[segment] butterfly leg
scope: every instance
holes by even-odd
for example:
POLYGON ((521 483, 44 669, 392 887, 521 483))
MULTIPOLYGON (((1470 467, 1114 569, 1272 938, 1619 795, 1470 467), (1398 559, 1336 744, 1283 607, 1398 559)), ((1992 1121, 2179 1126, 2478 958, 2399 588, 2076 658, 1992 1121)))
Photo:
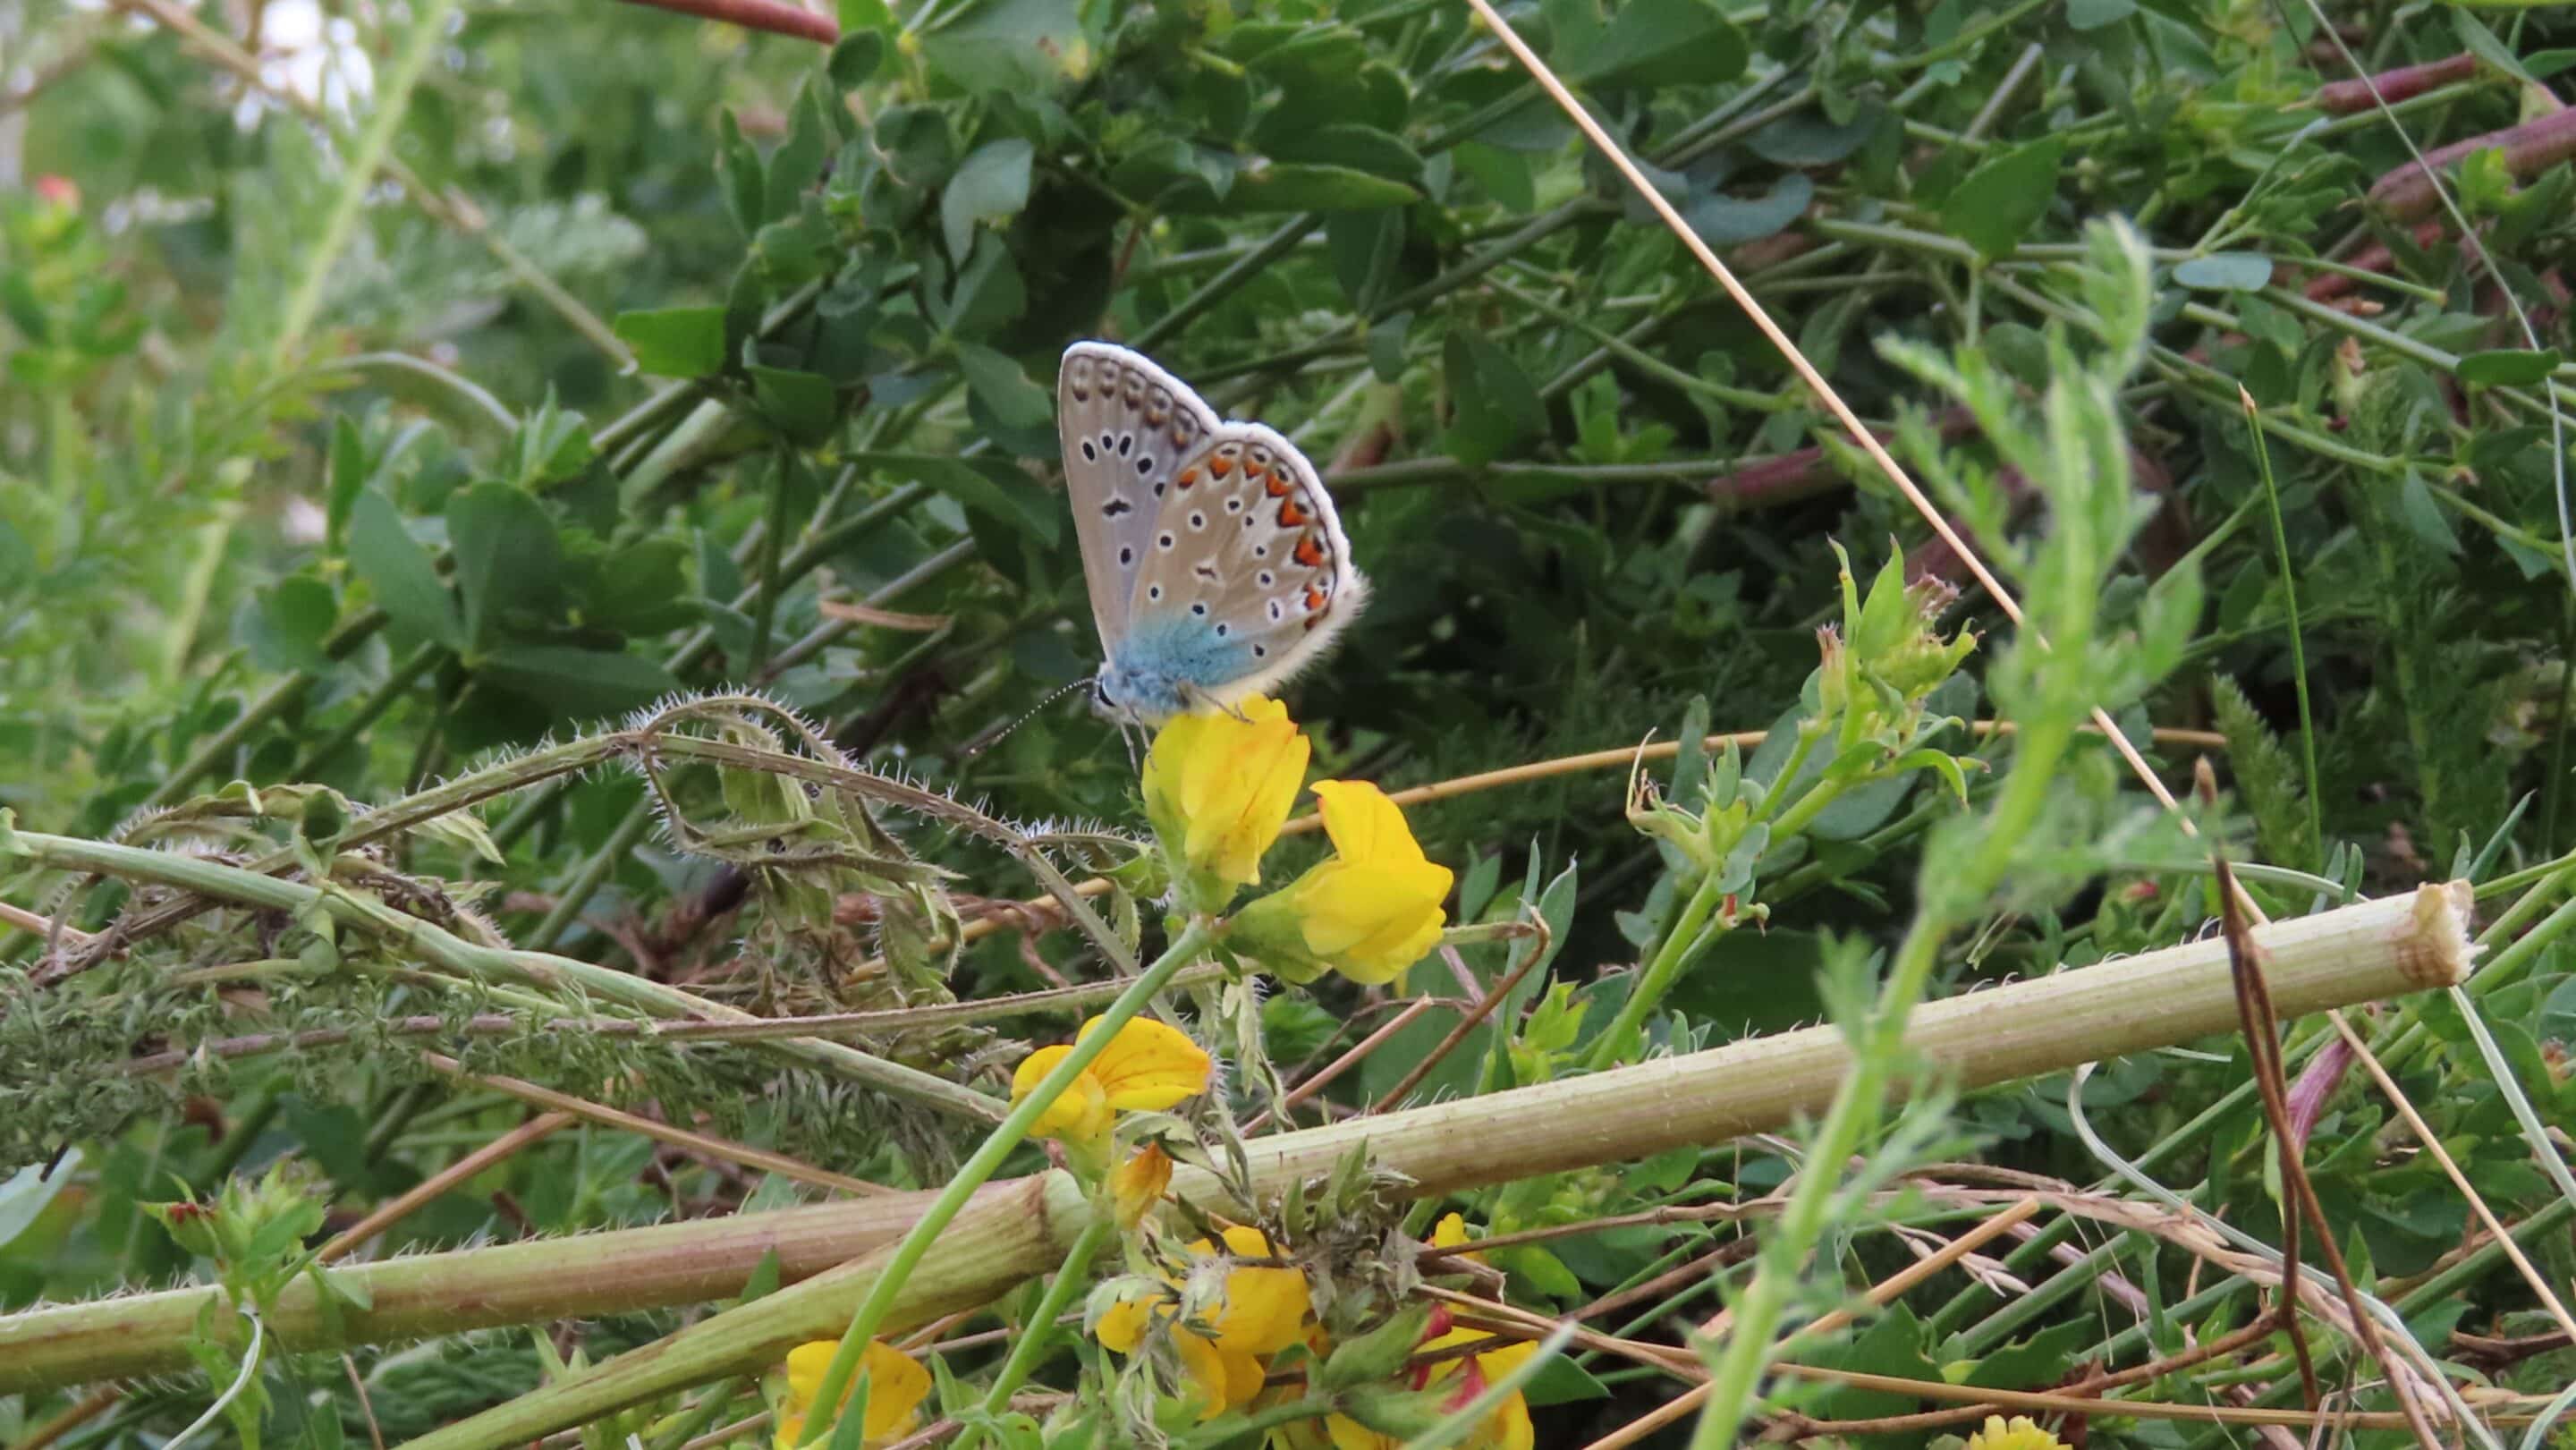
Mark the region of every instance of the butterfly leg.
POLYGON ((1192 710, 1222 713, 1242 723, 1252 723, 1246 715, 1234 704, 1223 702, 1206 690, 1192 683, 1182 682, 1179 686, 1179 693, 1192 710))

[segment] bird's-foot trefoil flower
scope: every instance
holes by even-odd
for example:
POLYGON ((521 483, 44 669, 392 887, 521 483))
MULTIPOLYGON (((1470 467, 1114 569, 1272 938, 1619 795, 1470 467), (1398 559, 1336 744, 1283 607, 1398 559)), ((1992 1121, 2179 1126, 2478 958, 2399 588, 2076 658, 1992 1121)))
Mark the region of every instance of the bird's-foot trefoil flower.
MULTIPOLYGON (((845 1406, 863 1376, 868 1392, 863 1429, 863 1444, 870 1447, 889 1445, 914 1432, 920 1407, 932 1390, 932 1375, 915 1360, 881 1340, 872 1339, 842 1401, 845 1406)), ((784 1394, 775 1411, 775 1450, 792 1450, 804 1437, 805 1420, 813 1413, 815 1397, 838 1347, 836 1341, 822 1340, 797 1345, 786 1357, 784 1394)))
MULTIPOLYGON (((1048 1106, 1031 1129, 1033 1135, 1055 1138, 1105 1161, 1117 1112, 1164 1111, 1205 1090, 1213 1074, 1213 1059, 1177 1027, 1140 1016, 1121 1026, 1098 1056, 1048 1106)), ((1013 1075, 1012 1099, 1015 1104, 1028 1096, 1073 1049, 1068 1045, 1040 1047, 1021 1062, 1013 1075)), ((1083 1023, 1076 1042, 1089 1038, 1103 1020, 1097 1016, 1083 1023)))
POLYGON ((1435 947, 1446 920, 1443 905, 1454 879, 1452 871, 1427 860, 1397 805, 1376 786, 1363 782, 1323 781, 1313 786, 1336 854, 1285 888, 1250 904, 1236 916, 1230 937, 1290 981, 1306 981, 1329 969, 1361 984, 1381 984, 1392 980, 1435 947))
POLYGON ((1301 1341, 1312 1302, 1303 1270, 1273 1261, 1284 1258, 1284 1247, 1257 1226, 1239 1225, 1222 1230, 1221 1241, 1197 1240, 1182 1250, 1191 1263, 1185 1278, 1164 1271, 1161 1289, 1117 1302, 1101 1314, 1092 1332, 1102 1345, 1122 1355, 1136 1355, 1158 1325, 1166 1332, 1183 1374, 1180 1394, 1202 1422, 1247 1405, 1263 1390, 1263 1358, 1301 1341))
POLYGON ((1179 715, 1159 729, 1142 771, 1144 804, 1187 912, 1202 913, 1223 910, 1239 887, 1258 883, 1260 859, 1279 834, 1293 804, 1311 753, 1310 743, 1279 702, 1256 695, 1245 698, 1227 712, 1179 715))

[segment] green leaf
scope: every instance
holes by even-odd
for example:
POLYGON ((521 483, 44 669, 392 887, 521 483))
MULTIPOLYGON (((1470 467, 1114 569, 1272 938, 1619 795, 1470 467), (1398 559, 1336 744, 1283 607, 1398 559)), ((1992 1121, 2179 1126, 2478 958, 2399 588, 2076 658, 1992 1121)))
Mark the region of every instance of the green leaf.
POLYGON ((1603 1398, 1609 1394, 1608 1387, 1564 1355, 1550 1357, 1525 1386, 1523 1392, 1526 1402, 1533 1407, 1603 1398))
POLYGON ((874 77, 881 66, 887 47, 883 35, 872 29, 845 33, 833 47, 827 62, 827 69, 835 84, 845 90, 854 89, 874 77))
POLYGON ((0 1249, 4 1249, 33 1223, 75 1177, 81 1161, 81 1150, 75 1146, 64 1151, 63 1159, 48 1177, 45 1164, 32 1164, 21 1169, 5 1183, 0 1183, 0 1249))
POLYGON ((1727 82, 1742 74, 1750 54, 1746 39, 1713 0, 1626 0, 1604 26, 1563 37, 1560 73, 1568 82, 1600 88, 1631 86, 1648 88, 1727 82))
POLYGON ((2533 77, 2520 60, 2484 23, 2459 5, 2448 8, 2451 26, 2464 48, 2495 69, 2526 84, 2537 84, 2533 77))
POLYGON ((860 454, 850 461, 868 466, 907 471, 966 506, 1017 529, 1050 549, 1056 544, 1065 515, 1062 500, 1013 465, 997 461, 956 459, 929 455, 860 454))
POLYGON ((451 495, 446 512, 459 592, 462 599, 468 651, 484 648, 499 639, 499 627, 507 616, 543 616, 561 588, 563 563, 552 521, 533 497, 509 485, 486 481, 451 495))
POLYGON ((1012 90, 1034 95, 1048 94, 1063 77, 1062 61, 1084 43, 1076 0, 973 0, 921 37, 921 57, 933 71, 972 94, 1012 90))
POLYGON ((1162 199, 1165 208, 1179 214, 1239 214, 1308 211, 1351 211, 1410 205, 1422 196, 1414 187, 1351 167, 1305 163, 1277 163, 1246 171, 1222 202, 1210 194, 1194 197, 1186 190, 1162 199))
POLYGON ((840 421, 836 391, 829 380, 809 372, 754 366, 747 370, 764 417, 795 441, 812 447, 828 440, 840 421))
POLYGON ((332 588, 319 578, 299 572, 258 593, 242 630, 254 662, 270 670, 321 670, 329 665, 321 644, 338 620, 338 601, 332 588))
POLYGON ((2410 469, 2399 491, 2399 517, 2419 539, 2443 553, 2457 557, 2461 552, 2461 545, 2448 517, 2422 477, 2410 469))
POLYGON ((1029 199, 1034 151, 1029 141, 1014 137, 982 145, 960 165, 943 192, 940 208, 944 239, 951 259, 962 266, 969 256, 977 223, 1013 216, 1026 207, 1029 199))
POLYGON ((558 717, 607 715, 636 708, 681 688, 679 681, 660 665, 625 652, 590 650, 567 646, 514 644, 495 650, 478 663, 477 675, 527 698, 548 705, 558 717))
POLYGON ((1704 240, 1715 246, 1737 245, 1775 235, 1793 223, 1813 200, 1814 184, 1805 173, 1792 171, 1779 177, 1768 194, 1754 199, 1737 199, 1717 192, 1688 202, 1684 218, 1704 240))
POLYGON ((1280 135, 1259 135, 1255 141, 1274 162, 1309 163, 1355 169, 1408 184, 1419 182, 1423 169, 1422 156, 1398 136, 1375 127, 1347 122, 1290 130, 1280 135))
POLYGON ((357 424, 347 412, 334 414, 329 457, 325 536, 335 542, 344 537, 350 509, 368 481, 366 451, 357 424))
POLYGON ((2565 359, 2557 349, 2534 351, 2515 349, 2499 349, 2474 352, 2462 357, 2456 371, 2461 382, 2480 386, 2537 384, 2547 379, 2565 359))
POLYGON ((966 342, 955 347, 960 367, 971 393, 1004 425, 1019 428, 1046 427, 1053 419, 1053 399, 1033 382, 1017 362, 990 348, 966 342))
POLYGON ((366 490, 353 502, 344 551, 353 569, 373 590, 377 603, 398 626, 452 649, 462 649, 466 639, 453 599, 425 549, 410 535, 394 505, 372 490, 366 490))
POLYGON ((2058 174, 2065 146, 2063 138, 2053 136, 1989 159, 1967 174, 1943 203, 1939 214, 1945 231, 1969 242, 1990 261, 2009 254, 2031 230, 2057 195, 2058 174))
POLYGON ((1497 459, 1544 422, 1545 406, 1535 386, 1509 353, 1480 332, 1461 330, 1451 332, 1444 346, 1444 368, 1455 407, 1443 448, 1472 467, 1497 459))
POLYGON ((685 575, 689 548, 678 539, 662 536, 635 541, 605 558, 592 579, 583 605, 585 620, 630 636, 657 634, 690 623, 699 615, 685 575))
POLYGON ((724 309, 712 307, 688 307, 621 312, 614 321, 614 332, 636 355, 638 365, 646 374, 675 378, 700 378, 717 372, 726 364, 724 309))
POLYGON ((2066 17, 2069 28, 2079 33, 2104 28, 2128 19, 2137 9, 2136 0, 2068 0, 2066 17))
POLYGON ((2244 292, 2258 291, 2270 284, 2273 267, 2269 259, 2247 253, 2216 253, 2189 259, 2174 267, 2173 278, 2180 285, 2197 290, 2244 292))

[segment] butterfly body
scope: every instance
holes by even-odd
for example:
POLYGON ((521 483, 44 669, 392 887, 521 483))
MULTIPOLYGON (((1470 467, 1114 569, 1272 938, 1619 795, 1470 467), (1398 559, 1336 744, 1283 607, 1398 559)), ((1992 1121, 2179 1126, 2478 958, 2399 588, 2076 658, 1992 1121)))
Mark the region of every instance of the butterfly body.
POLYGON ((1220 420, 1196 393, 1140 354, 1113 344, 1084 341, 1067 350, 1059 378, 1058 415, 1068 489, 1105 662, 1095 682, 1095 704, 1113 718, 1149 724, 1192 710, 1217 709, 1283 681, 1320 656, 1361 607, 1366 591, 1329 496, 1308 459, 1286 439, 1264 425, 1220 420))

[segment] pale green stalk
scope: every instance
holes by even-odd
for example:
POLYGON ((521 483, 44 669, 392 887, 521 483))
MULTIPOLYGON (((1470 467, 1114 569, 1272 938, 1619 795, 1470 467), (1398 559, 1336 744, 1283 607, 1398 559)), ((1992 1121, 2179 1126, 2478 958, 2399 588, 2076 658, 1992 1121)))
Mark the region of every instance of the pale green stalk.
MULTIPOLYGON (((984 1416, 997 1417, 1007 1409, 1011 1399, 1044 1357, 1054 1337, 1056 1322, 1086 1283, 1091 1261, 1116 1231, 1116 1220, 1103 1213, 1085 1225, 1024 1325, 979 1407, 984 1416)), ((952 1450, 972 1450, 983 1438, 983 1425, 970 1422, 961 1432, 952 1450)))
POLYGON ((378 103, 345 163, 346 169, 331 212, 284 311, 270 357, 270 371, 281 371, 313 320, 332 269, 352 236, 376 174, 389 153, 395 131, 406 117, 410 95, 439 44, 458 0, 424 0, 376 92, 378 103))
MULTIPOLYGON (((1109 1045, 1121 1027, 1141 1013, 1179 970, 1202 952, 1215 935, 1209 922, 1203 918, 1191 920, 1182 932, 1073 1045, 1070 1051, 1017 1103, 962 1166, 893 1250, 850 1324, 813 1398, 817 1406, 838 1406, 866 1346, 894 1308, 906 1280, 977 1189, 990 1179, 1039 1119, 1109 1045)), ((818 1412, 808 1418, 801 1444, 814 1444, 828 1429, 832 1416, 818 1412)))

